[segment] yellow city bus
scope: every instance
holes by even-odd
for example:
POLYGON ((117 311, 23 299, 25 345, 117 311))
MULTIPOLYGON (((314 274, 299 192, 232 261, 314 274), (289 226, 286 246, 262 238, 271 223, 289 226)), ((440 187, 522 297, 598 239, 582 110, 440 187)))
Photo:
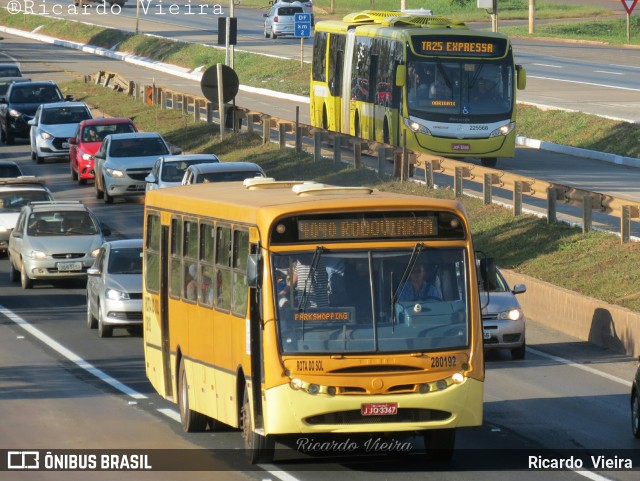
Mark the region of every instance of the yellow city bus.
POLYGON ((516 89, 524 89, 526 85, 526 72, 521 66, 515 65, 511 43, 505 35, 484 31, 472 31, 463 23, 435 16, 387 11, 365 11, 348 15, 341 21, 324 21, 316 23, 310 91, 311 122, 313 126, 400 147, 404 145, 411 150, 452 157, 479 157, 484 166, 495 166, 498 157, 514 157, 515 150, 516 89))
POLYGON ((144 216, 144 348, 147 377, 160 395, 178 404, 184 431, 216 429, 219 422, 240 429, 252 462, 266 462, 272 459, 278 435, 338 435, 362 433, 420 433, 428 449, 436 448, 447 457, 453 451, 456 427, 481 425, 484 375, 483 338, 475 255, 466 216, 459 202, 380 192, 367 188, 346 188, 306 182, 279 182, 258 177, 241 182, 203 184, 151 191, 146 194, 144 216), (426 283, 413 288, 416 278, 426 283))

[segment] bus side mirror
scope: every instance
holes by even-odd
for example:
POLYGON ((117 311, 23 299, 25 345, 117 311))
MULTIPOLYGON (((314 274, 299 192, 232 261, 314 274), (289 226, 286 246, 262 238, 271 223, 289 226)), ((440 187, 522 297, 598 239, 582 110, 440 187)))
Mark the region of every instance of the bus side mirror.
POLYGON ((521 65, 516 65, 517 83, 517 89, 520 90, 524 90, 526 87, 526 79, 527 81, 526 73, 526 69, 521 65))
POLYGON ((398 87, 402 87, 405 86, 406 74, 406 66, 404 65, 398 65, 396 71, 395 85, 398 87))
POLYGON ((247 286, 250 288, 258 288, 259 272, 259 258, 258 254, 249 254, 247 262, 247 268, 246 272, 247 278, 247 286))
POLYGON ((497 272, 494 259, 488 257, 480 260, 480 268, 481 278, 484 284, 483 289, 486 292, 490 292, 496 290, 498 284, 497 279, 497 272))

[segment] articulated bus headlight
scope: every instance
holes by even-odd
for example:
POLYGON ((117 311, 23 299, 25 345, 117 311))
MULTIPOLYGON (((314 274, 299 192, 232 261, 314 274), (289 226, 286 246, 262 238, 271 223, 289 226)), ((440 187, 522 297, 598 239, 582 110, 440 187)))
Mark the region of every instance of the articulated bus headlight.
POLYGON ((456 373, 452 375, 452 380, 454 384, 462 384, 464 381, 464 376, 460 373, 456 373))
POLYGON ((299 379, 295 378, 290 381, 290 387, 294 390, 298 390, 302 389, 303 385, 303 382, 299 379))
POLYGON ((407 127, 412 131, 418 133, 426 134, 427 135, 431 135, 431 133, 429 129, 425 126, 415 121, 411 120, 408 118, 404 118, 404 122, 407 127))
POLYGON ((421 383, 423 384, 419 384, 418 388, 420 393, 427 393, 430 391, 430 387, 428 383, 421 383))
POLYGON ((320 389, 320 386, 316 384, 309 384, 307 388, 307 392, 310 394, 314 395, 319 393, 320 389))
POLYGON ((447 387, 447 382, 444 380, 438 380, 436 384, 438 390, 445 390, 447 387))
POLYGON ((337 391, 336 387, 332 386, 331 386, 327 388, 327 394, 332 396, 336 395, 337 391))
POLYGON ((515 122, 511 122, 509 123, 504 125, 494 130, 489 136, 490 137, 506 136, 514 130, 515 126, 515 122))

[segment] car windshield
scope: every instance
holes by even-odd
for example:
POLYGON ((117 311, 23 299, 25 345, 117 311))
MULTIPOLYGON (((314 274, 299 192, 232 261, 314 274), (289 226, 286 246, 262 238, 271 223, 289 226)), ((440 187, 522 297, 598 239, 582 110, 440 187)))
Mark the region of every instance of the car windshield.
POLYGON ((69 107, 47 108, 42 112, 41 123, 46 124, 69 124, 78 123, 84 120, 91 118, 89 111, 86 108, 79 106, 69 107))
POLYGON ((19 168, 16 164, 0 164, 0 178, 13 178, 23 175, 19 168))
POLYGON ((278 10, 277 15, 280 16, 293 16, 297 13, 303 13, 303 9, 300 7, 280 7, 278 10))
POLYGON ((84 127, 82 133, 82 142, 102 142, 107 135, 119 133, 134 133, 135 129, 133 125, 129 123, 117 123, 119 124, 99 125, 89 125, 84 127))
POLYGON ((65 236, 94 235, 99 232, 99 228, 92 216, 87 211, 50 211, 44 212, 33 213, 29 216, 27 234, 34 237, 45 236, 65 236))
POLYGON ((108 269, 107 269, 110 274, 142 274, 142 265, 141 248, 112 248, 109 255, 108 269))
POLYGON ((467 261, 463 248, 427 249, 417 252, 407 249, 383 251, 341 251, 276 254, 271 256, 274 299, 277 310, 278 335, 282 352, 289 353, 407 352, 456 349, 469 345, 469 319, 467 261))
POLYGON ((36 87, 28 85, 13 89, 9 100, 14 103, 48 103, 64 100, 56 87, 52 85, 40 86, 36 87))
POLYGON ((198 174, 196 179, 196 183, 208 183, 223 182, 242 181, 245 179, 255 177, 264 177, 261 171, 228 171, 226 172, 214 172, 198 174))
POLYGON ((51 196, 47 191, 27 190, 13 190, 0 193, 0 209, 4 211, 13 211, 18 212, 24 206, 32 202, 47 201, 53 200, 51 196))
POLYGON ((140 138, 120 139, 114 139, 111 145, 109 155, 112 157, 122 158, 123 157, 132 157, 155 156, 167 155, 169 152, 163 140, 159 137, 144 137, 140 138))
POLYGON ((183 178, 185 170, 190 166, 205 163, 212 163, 211 159, 192 159, 190 160, 183 160, 176 162, 168 162, 163 165, 161 176, 162 181, 169 182, 181 182, 183 178))

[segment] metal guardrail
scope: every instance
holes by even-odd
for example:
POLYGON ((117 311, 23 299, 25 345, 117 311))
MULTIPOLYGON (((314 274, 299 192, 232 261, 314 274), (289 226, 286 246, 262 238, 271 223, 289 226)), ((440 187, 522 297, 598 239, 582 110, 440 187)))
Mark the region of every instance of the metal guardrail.
POLYGON ((462 197, 465 179, 482 184, 482 196, 485 204, 492 204, 494 187, 511 191, 514 216, 522 215, 523 194, 546 202, 546 216, 549 223, 557 221, 559 203, 580 207, 582 211, 582 228, 585 233, 592 229, 594 211, 610 215, 619 219, 621 241, 626 244, 631 241, 632 222, 640 219, 640 204, 625 199, 523 176, 495 169, 470 164, 462 161, 420 153, 343 134, 325 130, 236 106, 224 105, 222 115, 216 105, 203 97, 191 95, 161 86, 140 84, 126 80, 114 73, 102 71, 93 75, 85 76, 85 82, 95 83, 141 100, 149 105, 157 105, 162 109, 178 109, 195 120, 213 123, 224 117, 226 127, 236 132, 244 126, 249 133, 262 128, 263 143, 270 143, 272 136, 272 129, 276 131, 280 148, 287 148, 287 137, 294 136, 294 148, 299 152, 303 150, 304 139, 310 144, 315 160, 324 160, 325 143, 329 141, 333 162, 341 162, 344 149, 349 149, 354 167, 360 168, 364 166, 362 155, 367 154, 378 158, 375 170, 384 174, 388 160, 393 162, 393 176, 408 181, 412 170, 421 169, 424 173, 424 182, 429 189, 435 186, 434 175, 441 174, 453 177, 455 196, 462 197))

